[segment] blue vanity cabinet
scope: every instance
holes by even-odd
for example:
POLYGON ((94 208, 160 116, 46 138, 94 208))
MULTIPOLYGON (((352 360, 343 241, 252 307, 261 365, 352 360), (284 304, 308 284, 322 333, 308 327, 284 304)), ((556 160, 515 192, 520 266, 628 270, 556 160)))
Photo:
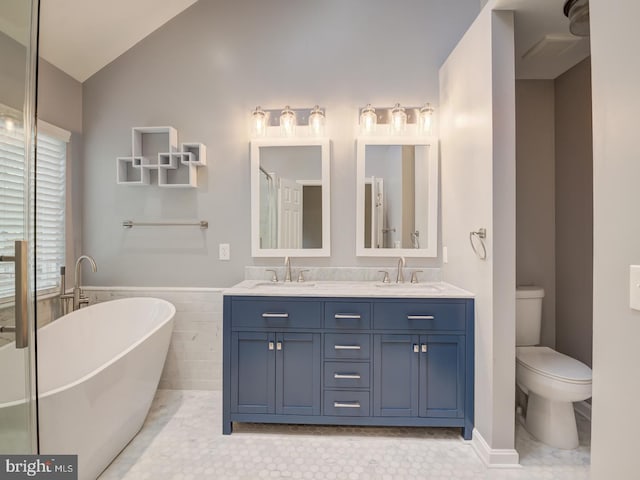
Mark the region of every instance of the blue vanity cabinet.
POLYGON ((470 439, 473 427, 474 319, 474 300, 465 298, 360 298, 260 296, 232 296, 224 296, 223 353, 223 434, 231 434, 232 422, 252 422, 309 424, 461 427, 464 439, 470 439))

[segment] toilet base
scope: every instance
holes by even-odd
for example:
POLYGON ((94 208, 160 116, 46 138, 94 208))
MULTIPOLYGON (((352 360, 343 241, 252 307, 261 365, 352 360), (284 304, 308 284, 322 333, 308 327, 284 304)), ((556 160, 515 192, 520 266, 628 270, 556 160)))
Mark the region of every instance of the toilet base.
POLYGON ((542 442, 553 447, 563 449, 573 449, 578 448, 579 444, 575 414, 572 402, 564 402, 552 401, 529 391, 525 424, 528 431, 535 437, 542 442))

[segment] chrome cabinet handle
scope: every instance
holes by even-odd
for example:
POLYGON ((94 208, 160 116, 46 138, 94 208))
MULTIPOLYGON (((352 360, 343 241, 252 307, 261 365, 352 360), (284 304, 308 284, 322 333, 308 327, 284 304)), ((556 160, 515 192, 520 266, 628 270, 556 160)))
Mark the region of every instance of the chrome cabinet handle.
POLYGON ((357 345, 334 345, 334 349, 337 350, 360 350, 361 348, 361 346, 357 345))
POLYGON ((262 313, 262 318, 288 318, 290 314, 286 313, 272 313, 264 312, 266 313, 262 313))
POLYGON ((360 403, 358 402, 341 402, 335 401, 334 404, 334 408, 360 408, 360 403))
POLYGON ((274 343, 273 341, 269 341, 268 344, 268 350, 273 351, 274 349, 274 343))
POLYGON ((427 351, 427 346, 426 344, 422 344, 421 347, 421 351, 422 353, 426 353, 427 351))
POLYGON ((432 315, 407 315, 407 319, 410 320, 433 320, 436 318, 432 315))
POLYGON ((342 373, 334 373, 334 379, 359 379, 361 378, 360 374, 350 373, 340 374, 342 373))
POLYGON ((350 314, 338 313, 334 315, 335 320, 336 319, 361 319, 361 315, 359 314, 350 314))
POLYGON ((413 344, 413 352, 415 353, 419 353, 419 345, 417 344, 413 344))
POLYGON ((283 347, 282 344, 283 343, 279 341, 277 342, 276 343, 276 350, 281 351, 283 347))

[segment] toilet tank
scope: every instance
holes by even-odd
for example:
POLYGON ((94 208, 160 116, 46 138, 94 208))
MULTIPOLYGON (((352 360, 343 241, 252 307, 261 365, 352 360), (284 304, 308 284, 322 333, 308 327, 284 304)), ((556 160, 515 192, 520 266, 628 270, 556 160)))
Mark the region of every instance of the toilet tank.
POLYGON ((540 342, 540 338, 542 314, 542 302, 544 295, 544 291, 541 287, 533 286, 525 286, 516 288, 516 346, 527 346, 538 345, 540 342))

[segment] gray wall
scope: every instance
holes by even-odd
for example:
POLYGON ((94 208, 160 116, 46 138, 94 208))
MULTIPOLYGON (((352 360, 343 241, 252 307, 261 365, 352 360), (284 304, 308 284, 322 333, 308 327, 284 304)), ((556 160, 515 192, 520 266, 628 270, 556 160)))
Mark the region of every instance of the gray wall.
POLYGON ((555 106, 556 128, 555 150, 556 214, 556 341, 558 350, 592 366, 593 304, 593 164, 591 98, 591 68, 590 59, 586 59, 555 80, 555 106))
MULTIPOLYGON (((251 259, 250 252, 249 153, 249 112, 259 104, 265 108, 310 107, 316 102, 327 109, 327 130, 332 140, 331 180, 332 257, 328 259, 294 260, 294 264, 341 266, 395 264, 394 260, 355 258, 355 130, 359 108, 368 103, 387 107, 398 101, 411 106, 438 99, 438 68, 481 9, 478 0, 401 0, 392 2, 381 0, 330 0, 315 2, 240 0, 232 3, 219 0, 201 0, 83 83, 84 155, 85 159, 83 234, 85 251, 96 257, 100 272, 85 277, 90 284, 111 285, 228 286, 242 279, 244 265, 279 265, 280 259, 251 259), (177 128, 181 141, 204 142, 208 148, 208 166, 200 171, 198 190, 162 190, 155 186, 138 188, 115 185, 115 157, 129 154, 132 126, 171 125, 177 128), (125 219, 140 220, 202 219, 210 221, 209 231, 164 228, 123 230, 120 223, 125 219), (231 262, 217 260, 218 243, 231 243, 231 262)), ((409 265, 440 266, 440 259, 410 259, 409 265)))
POLYGON ((544 288, 543 311, 541 344, 555 348, 556 338, 556 276, 555 227, 555 131, 554 80, 517 80, 516 85, 516 269, 517 285, 537 285, 544 288))
POLYGON ((640 223, 638 214, 640 167, 640 146, 637 121, 640 104, 638 89, 640 82, 640 57, 637 52, 638 40, 637 20, 640 16, 640 3, 635 0, 618 0, 613 8, 609 0, 590 0, 592 66, 594 195, 593 343, 593 409, 591 463, 591 479, 629 479, 637 477, 640 467, 637 445, 638 440, 637 421, 628 405, 633 405, 640 396, 640 378, 636 369, 640 361, 638 342, 640 335, 640 311, 629 309, 629 264, 640 265, 640 223))

